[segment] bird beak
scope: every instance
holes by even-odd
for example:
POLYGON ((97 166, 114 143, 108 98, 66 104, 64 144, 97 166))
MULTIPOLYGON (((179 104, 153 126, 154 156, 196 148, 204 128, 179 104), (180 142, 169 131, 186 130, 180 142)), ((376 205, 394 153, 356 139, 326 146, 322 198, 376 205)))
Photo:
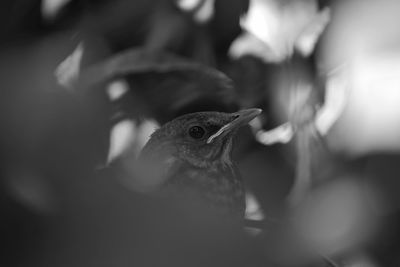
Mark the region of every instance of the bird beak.
POLYGON ((235 113, 231 113, 234 119, 232 121, 225 125, 217 132, 208 138, 207 143, 208 144, 212 143, 215 138, 222 136, 224 136, 229 133, 236 129, 237 129, 247 124, 261 113, 263 111, 260 109, 255 108, 251 109, 247 109, 235 113))

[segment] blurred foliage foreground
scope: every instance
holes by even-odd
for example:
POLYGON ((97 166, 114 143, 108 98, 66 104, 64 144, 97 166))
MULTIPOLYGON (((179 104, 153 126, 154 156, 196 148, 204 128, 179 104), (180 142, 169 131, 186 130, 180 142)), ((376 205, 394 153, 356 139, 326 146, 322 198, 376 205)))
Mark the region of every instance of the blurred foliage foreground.
MULTIPOLYGON (((0 208, 0 266, 292 266, 399 266, 400 232, 397 206, 400 189, 397 177, 399 173, 398 149, 387 149, 398 145, 396 132, 388 138, 376 134, 382 141, 369 146, 368 134, 351 130, 363 113, 362 105, 344 108, 347 116, 329 131, 324 113, 342 85, 342 93, 352 86, 342 80, 349 73, 335 65, 328 70, 320 67, 333 63, 327 57, 340 58, 331 46, 338 34, 358 31, 336 22, 346 22, 351 25, 354 14, 371 14, 370 9, 361 7, 359 1, 338 1, 333 4, 329 1, 217 0, 192 1, 158 0, 115 1, 73 0, 69 1, 3 0, 0 4, 0 155, 0 208), (245 225, 217 216, 201 206, 194 209, 189 203, 150 196, 141 192, 120 176, 135 180, 135 158, 154 128, 183 114, 200 111, 234 112, 246 108, 262 108, 264 113, 251 126, 240 131, 235 141, 233 155, 246 184, 247 204, 245 225), (267 25, 260 30, 252 27, 258 23, 267 25), (385 149, 376 149, 384 142, 385 149)), ((392 121, 392 129, 365 123, 360 126, 380 134, 398 130, 392 121)), ((364 6, 376 7, 373 0, 364 6)))

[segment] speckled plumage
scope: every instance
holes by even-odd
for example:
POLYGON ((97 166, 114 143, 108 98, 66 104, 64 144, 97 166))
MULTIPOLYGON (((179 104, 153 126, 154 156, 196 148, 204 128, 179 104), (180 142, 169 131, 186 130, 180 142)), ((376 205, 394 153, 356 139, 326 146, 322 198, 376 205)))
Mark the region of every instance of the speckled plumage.
POLYGON ((261 111, 256 109, 252 109, 235 113, 203 112, 188 114, 175 119, 161 127, 153 134, 141 153, 139 161, 151 171, 149 176, 161 190, 171 192, 176 196, 193 197, 200 199, 211 206, 226 214, 243 217, 245 209, 245 200, 243 183, 239 173, 231 158, 232 140, 237 128, 245 124, 258 115, 261 111), (203 129, 196 128, 195 139, 191 134, 192 127, 199 127, 203 129))

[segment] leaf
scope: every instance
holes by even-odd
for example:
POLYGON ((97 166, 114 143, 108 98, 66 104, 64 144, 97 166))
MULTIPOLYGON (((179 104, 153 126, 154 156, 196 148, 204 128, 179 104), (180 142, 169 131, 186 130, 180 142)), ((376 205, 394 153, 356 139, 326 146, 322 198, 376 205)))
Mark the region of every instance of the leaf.
POLYGON ((148 116, 156 118, 160 122, 165 122, 183 113, 208 110, 232 111, 236 109, 235 94, 232 81, 223 73, 215 69, 163 52, 150 52, 139 48, 126 51, 118 54, 100 63, 83 70, 75 86, 77 90, 85 91, 97 88, 97 85, 105 84, 118 79, 126 79, 130 87, 130 94, 121 98, 117 103, 122 109, 133 117, 148 116))
POLYGON ((215 79, 216 82, 221 83, 221 86, 232 87, 231 81, 226 75, 219 71, 205 66, 201 64, 195 63, 171 54, 164 52, 147 51, 140 48, 135 48, 117 54, 110 58, 83 71, 78 82, 80 86, 91 86, 96 84, 105 82, 130 75, 148 73, 165 73, 177 71, 188 72, 197 72, 208 76, 215 79))

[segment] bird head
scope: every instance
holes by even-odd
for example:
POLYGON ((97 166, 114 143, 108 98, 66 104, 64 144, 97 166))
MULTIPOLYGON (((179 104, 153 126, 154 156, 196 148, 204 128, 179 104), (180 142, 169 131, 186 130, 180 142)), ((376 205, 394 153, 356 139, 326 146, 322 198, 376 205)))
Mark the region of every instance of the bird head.
POLYGON ((160 157, 165 156, 170 160, 178 159, 197 167, 206 167, 216 162, 231 163, 230 155, 233 137, 238 128, 245 125, 261 113, 261 109, 247 109, 233 113, 209 112, 200 112, 183 115, 167 123, 153 133, 149 141, 143 149, 142 154, 147 155, 152 154, 160 157))

